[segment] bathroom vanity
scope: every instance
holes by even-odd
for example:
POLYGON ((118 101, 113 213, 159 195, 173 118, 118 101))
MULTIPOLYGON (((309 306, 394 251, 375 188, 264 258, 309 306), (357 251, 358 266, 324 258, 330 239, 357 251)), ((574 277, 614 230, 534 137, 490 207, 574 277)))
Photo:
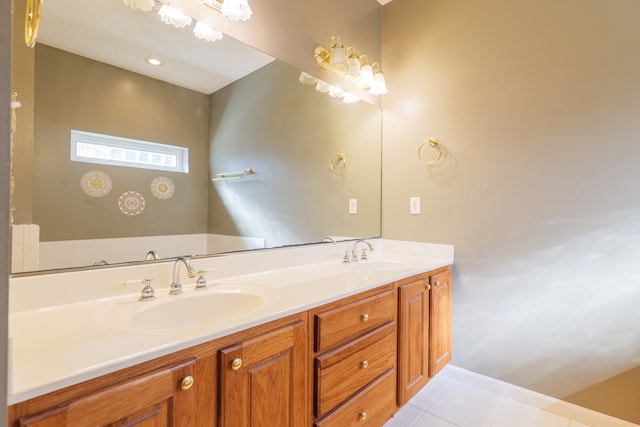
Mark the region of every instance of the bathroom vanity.
MULTIPOLYGON (((84 300, 70 293, 86 287, 87 272, 58 277, 21 278, 12 283, 12 355, 9 426, 117 425, 238 426, 337 426, 358 425, 381 426, 451 359, 451 281, 452 247, 375 239, 370 260, 345 264, 340 260, 351 242, 203 259, 195 262, 218 268, 206 291, 195 291, 185 282, 185 295, 166 296, 168 284, 157 286, 155 302, 137 302, 138 292, 120 284, 139 272, 133 268, 95 270, 97 293, 84 300), (241 297, 237 301, 243 313, 230 314, 224 319, 181 322, 180 316, 200 315, 197 301, 214 301, 216 295, 237 295, 245 292, 259 295, 262 303, 253 307, 241 297), (37 288, 44 292, 56 285, 65 286, 66 297, 78 299, 66 305, 46 306, 44 301, 64 298, 60 295, 24 301, 23 296, 37 288), (30 320, 50 328, 68 327, 52 335, 25 326, 30 320), (175 324, 163 323, 173 307, 175 324)), ((154 277, 166 277, 172 264, 161 263, 143 267, 154 277)))

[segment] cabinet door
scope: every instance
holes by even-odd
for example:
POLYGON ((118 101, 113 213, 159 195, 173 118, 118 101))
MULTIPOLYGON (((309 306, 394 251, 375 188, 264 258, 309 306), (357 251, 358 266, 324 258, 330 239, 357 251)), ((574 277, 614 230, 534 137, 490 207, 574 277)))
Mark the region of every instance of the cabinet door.
POLYGON ((452 336, 452 279, 451 271, 448 270, 431 276, 430 325, 429 376, 433 377, 451 360, 452 336))
POLYGON ((399 286, 398 343, 398 405, 402 406, 429 381, 428 363, 429 351, 429 284, 424 277, 399 286))
POLYGON ((183 381, 188 377, 195 378, 195 360, 190 361, 151 373, 88 395, 67 404, 39 414, 25 417, 20 419, 19 425, 26 427, 46 427, 69 426, 78 427, 115 426, 157 427, 170 426, 191 426, 195 424, 196 407, 197 403, 193 381, 183 381))
POLYGON ((297 427, 305 425, 307 418, 307 329, 304 321, 300 321, 230 347, 220 350, 220 427, 297 427))

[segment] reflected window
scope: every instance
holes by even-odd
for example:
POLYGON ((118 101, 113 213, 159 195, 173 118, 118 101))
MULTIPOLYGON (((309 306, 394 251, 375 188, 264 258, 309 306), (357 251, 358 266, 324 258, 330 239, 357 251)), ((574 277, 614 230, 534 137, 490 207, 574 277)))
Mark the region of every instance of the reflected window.
POLYGON ((71 130, 71 160, 73 161, 150 169, 188 173, 188 148, 171 145, 94 133, 75 130, 71 130))

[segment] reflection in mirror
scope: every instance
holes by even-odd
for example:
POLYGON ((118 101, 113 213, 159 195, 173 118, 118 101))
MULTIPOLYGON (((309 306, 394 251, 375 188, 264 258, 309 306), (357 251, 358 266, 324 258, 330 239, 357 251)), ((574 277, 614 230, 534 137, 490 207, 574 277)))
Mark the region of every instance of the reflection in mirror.
MULTIPOLYGON (((115 1, 72 2, 44 2, 42 27, 35 54, 33 123, 18 122, 18 127, 33 127, 32 151, 14 158, 14 169, 32 168, 32 183, 16 181, 16 209, 12 251, 13 272, 89 266, 97 262, 118 263, 144 260, 148 256, 165 258, 188 254, 206 254, 318 242, 329 236, 336 238, 371 237, 380 235, 380 165, 381 113, 378 107, 363 102, 347 105, 298 82, 300 71, 225 36, 225 45, 205 42, 158 21, 153 14, 138 13, 115 1), (188 173, 71 161, 71 130, 188 148, 188 173), (212 181, 216 174, 250 170, 255 172, 241 179, 212 181), (160 50, 165 64, 154 69, 142 60, 160 50), (331 168, 340 152, 345 166, 331 168), (141 47, 123 35, 145 41, 141 47)), ((14 73, 26 65, 14 62, 14 73)))

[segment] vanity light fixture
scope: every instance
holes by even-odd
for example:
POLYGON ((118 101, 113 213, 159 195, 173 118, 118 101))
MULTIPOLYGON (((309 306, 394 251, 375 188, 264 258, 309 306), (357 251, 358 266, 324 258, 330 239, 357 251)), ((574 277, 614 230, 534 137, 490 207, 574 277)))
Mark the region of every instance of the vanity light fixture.
POLYGON ((164 23, 172 25, 178 28, 184 28, 192 23, 192 18, 184 13, 178 9, 168 5, 162 5, 158 13, 159 13, 161 19, 164 23))
POLYGON ((322 80, 318 79, 303 71, 299 77, 299 82, 302 84, 311 86, 315 85, 316 91, 323 93, 335 98, 342 98, 342 101, 347 104, 353 104, 359 102, 360 98, 355 95, 345 91, 322 80))
POLYGON ((337 35, 330 36, 329 49, 319 45, 315 50, 314 55, 317 64, 321 67, 337 75, 351 83, 365 90, 372 95, 385 95, 388 91, 384 77, 379 63, 374 63, 370 64, 366 55, 358 55, 354 47, 349 47, 345 48, 337 35))
POLYGON ((201 21, 197 21, 193 31, 194 35, 198 38, 204 40, 212 42, 219 40, 223 38, 222 32, 216 29, 201 21))
POLYGON ((136 9, 141 10, 147 12, 152 10, 155 5, 155 0, 123 0, 125 4, 133 9, 136 9))
POLYGON ((246 21, 250 19, 252 15, 252 11, 249 5, 247 0, 224 0, 221 7, 221 12, 224 16, 233 21, 246 21))

